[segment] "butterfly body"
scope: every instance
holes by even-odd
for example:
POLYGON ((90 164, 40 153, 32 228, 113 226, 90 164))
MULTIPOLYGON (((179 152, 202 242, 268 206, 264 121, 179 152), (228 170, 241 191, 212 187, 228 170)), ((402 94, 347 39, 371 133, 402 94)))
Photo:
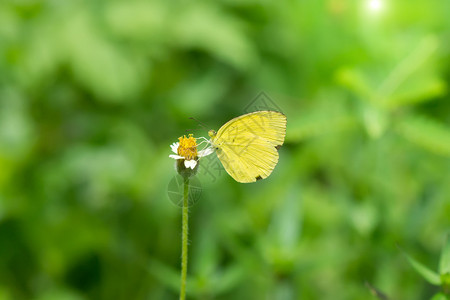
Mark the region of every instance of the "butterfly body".
POLYGON ((236 181, 244 183, 253 182, 262 179, 267 178, 271 173, 278 162, 278 150, 284 142, 286 131, 286 116, 280 112, 270 111, 259 111, 246 114, 233 119, 224 124, 216 133, 214 130, 209 131, 210 141, 218 157, 228 174, 233 177, 236 181))

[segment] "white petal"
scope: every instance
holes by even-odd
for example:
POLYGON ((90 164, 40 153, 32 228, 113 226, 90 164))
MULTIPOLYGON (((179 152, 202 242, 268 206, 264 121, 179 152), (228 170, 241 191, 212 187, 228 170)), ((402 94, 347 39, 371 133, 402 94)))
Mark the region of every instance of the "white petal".
POLYGON ((172 145, 170 145, 172 152, 177 153, 177 150, 179 146, 179 142, 177 142, 173 143, 172 145))
POLYGON ((195 160, 185 160, 185 162, 184 163, 186 168, 189 168, 194 169, 197 163, 197 161, 195 160))
POLYGON ((200 157, 204 157, 209 155, 214 152, 214 148, 210 147, 207 148, 198 152, 198 156, 200 157))
POLYGON ((173 154, 169 155, 170 158, 177 159, 184 159, 184 157, 178 155, 174 155, 173 154))

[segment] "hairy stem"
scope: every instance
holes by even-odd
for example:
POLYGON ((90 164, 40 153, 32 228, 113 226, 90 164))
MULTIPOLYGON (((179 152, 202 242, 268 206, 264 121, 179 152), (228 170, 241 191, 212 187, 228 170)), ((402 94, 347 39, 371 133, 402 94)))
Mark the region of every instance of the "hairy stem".
POLYGON ((184 181, 184 193, 183 197, 182 218, 182 243, 181 274, 180 300, 185 300, 186 296, 186 280, 187 276, 188 254, 188 207, 189 185, 189 178, 185 176, 184 181))

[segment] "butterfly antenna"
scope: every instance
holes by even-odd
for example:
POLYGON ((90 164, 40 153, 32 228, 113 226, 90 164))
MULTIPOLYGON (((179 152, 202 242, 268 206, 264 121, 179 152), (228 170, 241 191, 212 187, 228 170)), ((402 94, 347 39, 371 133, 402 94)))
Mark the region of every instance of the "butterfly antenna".
POLYGON ((204 123, 193 117, 188 118, 197 122, 199 126, 203 127, 205 130, 208 130, 208 127, 204 123))
POLYGON ((186 133, 194 131, 201 130, 197 128, 193 129, 186 129, 185 132, 186 133))

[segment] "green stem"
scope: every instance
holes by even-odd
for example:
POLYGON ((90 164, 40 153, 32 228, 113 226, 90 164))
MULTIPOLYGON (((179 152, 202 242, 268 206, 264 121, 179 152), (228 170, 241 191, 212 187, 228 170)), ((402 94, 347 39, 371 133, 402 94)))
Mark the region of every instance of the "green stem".
POLYGON ((187 275, 188 253, 188 207, 189 185, 189 178, 185 176, 184 181, 184 194, 183 198, 182 217, 182 244, 181 275, 180 299, 181 300, 185 300, 186 296, 186 279, 187 275))

